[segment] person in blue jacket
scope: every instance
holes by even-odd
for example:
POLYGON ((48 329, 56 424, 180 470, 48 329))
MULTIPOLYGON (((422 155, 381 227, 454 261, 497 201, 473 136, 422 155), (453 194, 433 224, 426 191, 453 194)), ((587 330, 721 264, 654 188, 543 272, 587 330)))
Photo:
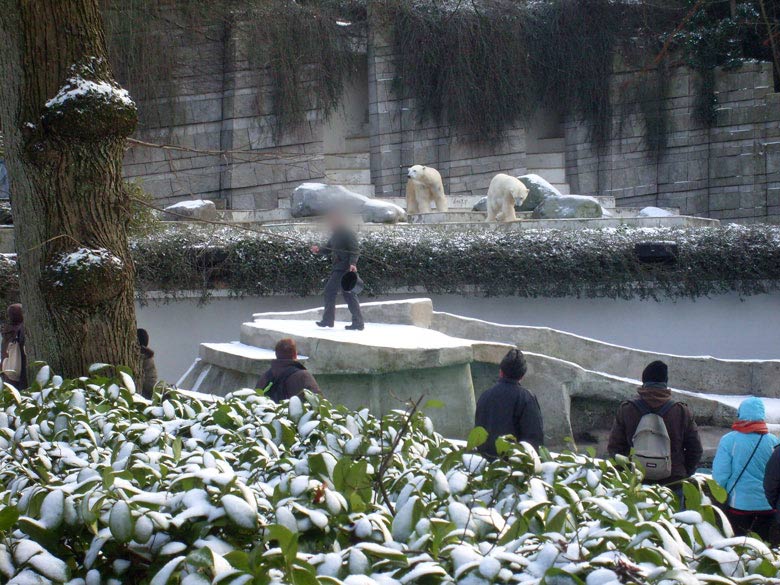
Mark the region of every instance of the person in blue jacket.
POLYGON ((774 512, 764 492, 764 479, 767 463, 779 441, 775 436, 769 433, 765 420, 765 408, 762 400, 751 396, 741 403, 738 410, 738 419, 732 426, 733 430, 721 438, 713 463, 712 475, 716 482, 728 492, 726 513, 736 534, 742 535, 752 532, 769 541, 774 519, 774 512))

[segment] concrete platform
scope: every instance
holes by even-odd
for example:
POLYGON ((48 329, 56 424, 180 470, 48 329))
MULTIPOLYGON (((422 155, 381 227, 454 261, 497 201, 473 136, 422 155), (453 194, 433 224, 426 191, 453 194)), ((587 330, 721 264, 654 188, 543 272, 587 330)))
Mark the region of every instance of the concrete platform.
POLYGON ((352 409, 367 407, 380 416, 422 396, 444 402, 444 408, 427 411, 439 431, 451 438, 464 438, 472 428, 476 398, 496 380, 500 360, 510 347, 521 346, 530 365, 524 383, 539 399, 545 418, 546 444, 561 448, 569 436, 589 438, 609 427, 617 404, 634 396, 639 382, 630 376, 654 359, 665 359, 675 374, 674 398, 689 403, 700 424, 725 429, 730 425, 742 396, 733 394, 735 389, 764 395, 768 409, 780 423, 780 387, 773 381, 780 378, 780 362, 720 360, 686 356, 664 356, 613 345, 546 328, 501 325, 434 311, 429 298, 403 301, 367 303, 363 306, 368 328, 360 332, 343 330, 348 314, 344 306, 337 307, 339 321, 333 329, 318 328, 313 322, 321 317, 322 308, 294 312, 254 314, 254 320, 241 325, 241 342, 201 344, 200 356, 179 382, 180 387, 209 394, 223 395, 238 388, 254 386, 274 356, 270 349, 282 336, 295 339, 308 367, 329 399, 352 409))

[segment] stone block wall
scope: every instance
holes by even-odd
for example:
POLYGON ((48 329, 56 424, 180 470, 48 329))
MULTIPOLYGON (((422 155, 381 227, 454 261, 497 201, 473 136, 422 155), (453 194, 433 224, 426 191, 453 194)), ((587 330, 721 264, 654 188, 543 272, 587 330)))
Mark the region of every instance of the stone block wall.
POLYGON ((405 197, 406 171, 409 166, 416 164, 432 166, 441 172, 446 193, 452 197, 486 194, 490 180, 498 172, 519 175, 525 173, 526 143, 525 129, 521 127, 509 129, 503 140, 494 142, 475 142, 465 135, 459 134, 455 128, 430 121, 420 122, 416 114, 414 100, 397 97, 392 88, 397 65, 389 37, 386 32, 372 28, 368 42, 370 143, 371 149, 371 175, 378 197, 405 197))
MULTIPOLYGON (((667 144, 657 154, 649 149, 644 138, 645 126, 639 114, 624 115, 616 108, 613 121, 613 137, 600 149, 590 140, 588 129, 576 120, 568 120, 565 125, 567 176, 573 192, 590 195, 614 195, 619 206, 644 206, 677 207, 685 214, 717 218, 724 221, 780 223, 780 94, 774 93, 771 63, 751 62, 734 71, 718 71, 716 77, 716 93, 718 100, 717 122, 711 127, 699 123, 694 116, 698 75, 687 68, 679 67, 672 70, 663 106, 668 120, 667 144)), ((611 82, 616 95, 636 78, 637 71, 625 70, 615 74, 611 82)))
POLYGON ((281 136, 278 143, 273 141, 272 86, 269 74, 251 66, 246 47, 251 40, 243 37, 240 27, 218 24, 199 34, 184 34, 173 27, 171 33, 177 60, 171 95, 139 102, 143 123, 135 138, 146 142, 169 145, 173 148, 159 149, 131 143, 125 158, 126 179, 139 181, 164 205, 190 198, 209 198, 228 209, 272 209, 289 204, 289 194, 302 181, 322 180, 324 175, 321 113, 313 107, 307 114, 305 123, 281 136))

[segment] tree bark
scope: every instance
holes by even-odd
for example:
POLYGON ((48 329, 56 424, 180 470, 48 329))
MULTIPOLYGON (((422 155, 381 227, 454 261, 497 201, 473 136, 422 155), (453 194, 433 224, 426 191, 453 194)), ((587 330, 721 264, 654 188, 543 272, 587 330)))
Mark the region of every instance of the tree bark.
POLYGON ((10 178, 16 244, 20 267, 20 291, 25 313, 27 350, 31 360, 43 360, 64 376, 83 376, 91 364, 98 362, 127 365, 136 370, 138 361, 134 301, 134 270, 127 242, 130 203, 123 185, 121 166, 125 140, 136 128, 136 106, 114 80, 108 63, 102 21, 97 0, 0 0, 0 123, 6 136, 6 158, 10 178))

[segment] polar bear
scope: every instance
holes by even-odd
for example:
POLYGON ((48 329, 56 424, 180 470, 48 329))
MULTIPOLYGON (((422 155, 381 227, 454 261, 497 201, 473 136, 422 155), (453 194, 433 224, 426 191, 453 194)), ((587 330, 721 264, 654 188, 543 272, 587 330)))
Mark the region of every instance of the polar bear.
POLYGON ((421 165, 412 165, 408 171, 408 179, 406 188, 407 214, 429 213, 431 209, 431 201, 435 202, 436 210, 440 212, 446 212, 448 207, 440 173, 434 168, 421 165))
POLYGON ((501 173, 494 176, 489 185, 487 197, 487 221, 493 221, 506 222, 516 220, 515 206, 521 206, 528 195, 529 190, 520 180, 515 177, 501 173))

